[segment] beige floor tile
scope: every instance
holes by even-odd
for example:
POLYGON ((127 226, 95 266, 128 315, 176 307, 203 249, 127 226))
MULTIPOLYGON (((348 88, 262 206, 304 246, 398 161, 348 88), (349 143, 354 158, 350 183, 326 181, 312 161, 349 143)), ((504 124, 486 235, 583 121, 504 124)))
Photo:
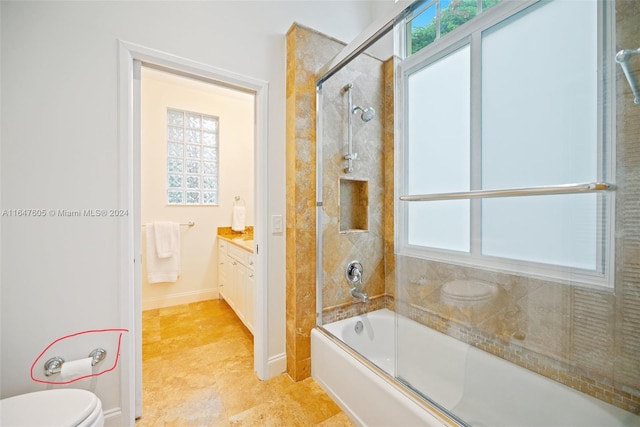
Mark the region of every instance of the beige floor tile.
POLYGON ((309 427, 313 425, 308 420, 303 410, 298 403, 285 399, 264 403, 254 406, 247 410, 231 417, 229 420, 231 427, 244 426, 285 427, 309 427))
POLYGON ((332 417, 316 425, 319 427, 345 427, 356 426, 347 416, 344 412, 340 412, 332 417))
POLYGON ((261 382, 253 370, 253 337, 228 305, 223 300, 212 300, 143 312, 143 417, 136 422, 136 427, 176 426, 181 427, 282 426, 288 427, 321 425, 325 427, 354 426, 340 409, 311 378, 295 384, 286 374, 261 382))

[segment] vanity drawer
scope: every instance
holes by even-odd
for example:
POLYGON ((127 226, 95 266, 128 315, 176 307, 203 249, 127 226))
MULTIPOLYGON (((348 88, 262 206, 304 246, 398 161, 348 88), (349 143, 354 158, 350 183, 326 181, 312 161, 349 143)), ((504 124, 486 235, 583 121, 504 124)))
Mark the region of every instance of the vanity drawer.
POLYGON ((247 267, 253 270, 254 260, 254 254, 234 244, 229 244, 227 249, 228 251, 228 255, 235 259, 247 267))
POLYGON ((231 245, 228 242, 222 239, 218 239, 218 255, 227 255, 228 251, 228 247, 231 245))

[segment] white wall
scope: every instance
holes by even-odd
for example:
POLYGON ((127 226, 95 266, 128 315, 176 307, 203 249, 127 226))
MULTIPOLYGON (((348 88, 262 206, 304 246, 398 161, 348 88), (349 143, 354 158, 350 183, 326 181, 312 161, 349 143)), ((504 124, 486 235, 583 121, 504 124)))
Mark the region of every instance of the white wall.
MULTIPOLYGON (((268 151, 269 216, 285 212, 285 34, 293 20, 348 42, 372 20, 368 1, 243 2, 225 1, 184 2, 45 1, 41 2, 0 2, 2 123, 1 139, 1 209, 109 209, 118 207, 120 183, 118 119, 118 40, 123 40, 269 82, 268 151)), ((29 367, 42 349, 54 339, 83 329, 121 327, 120 308, 125 297, 119 294, 120 220, 112 217, 2 217, 1 326, 1 397, 45 388, 29 380, 29 367)), ((268 237, 269 326, 269 354, 280 354, 284 348, 285 267, 284 234, 268 237)), ((108 413, 122 409, 127 419, 116 424, 127 425, 132 409, 122 393, 129 385, 121 383, 119 369, 91 381, 83 381, 74 385, 95 390, 108 413)))
POLYGON ((146 227, 142 227, 142 310, 218 298, 216 236, 218 227, 230 227, 232 208, 235 195, 240 196, 247 209, 246 225, 254 225, 254 191, 253 187, 254 171, 254 95, 143 67, 141 91, 141 223, 146 224, 154 221, 195 222, 193 227, 181 226, 181 274, 175 283, 148 283, 146 265, 146 227), (171 206, 166 203, 167 168, 166 117, 167 108, 175 108, 219 117, 219 163, 219 206, 171 206))

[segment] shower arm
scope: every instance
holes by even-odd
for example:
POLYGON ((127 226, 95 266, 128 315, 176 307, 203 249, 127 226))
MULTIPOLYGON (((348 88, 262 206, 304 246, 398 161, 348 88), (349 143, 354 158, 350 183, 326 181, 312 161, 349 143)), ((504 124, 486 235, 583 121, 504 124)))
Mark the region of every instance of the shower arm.
POLYGON ((357 153, 353 153, 353 128, 352 117, 353 105, 352 92, 353 84, 349 83, 343 88, 347 92, 348 100, 348 134, 347 153, 344 157, 348 163, 347 167, 344 169, 345 173, 349 173, 353 172, 353 160, 357 159, 357 153))
POLYGON ((626 49, 618 52, 615 57, 615 61, 620 64, 623 71, 628 81, 632 91, 634 98, 634 104, 640 104, 640 92, 639 83, 629 66, 629 59, 636 55, 640 55, 640 49, 634 50, 630 50, 626 49))

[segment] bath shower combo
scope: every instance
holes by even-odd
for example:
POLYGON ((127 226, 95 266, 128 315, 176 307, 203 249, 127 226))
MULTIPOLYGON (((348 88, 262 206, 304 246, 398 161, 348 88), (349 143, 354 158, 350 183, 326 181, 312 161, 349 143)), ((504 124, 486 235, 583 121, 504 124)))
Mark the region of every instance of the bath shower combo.
MULTIPOLYGON (((482 74, 468 74, 468 69, 482 71, 483 55, 470 47, 489 47, 521 30, 515 23, 551 16, 558 9, 546 9, 565 2, 556 1, 498 2, 467 34, 462 31, 448 33, 449 42, 437 42, 418 53, 397 52, 411 47, 412 19, 441 6, 441 0, 397 4, 386 18, 372 25, 321 69, 316 84, 316 184, 316 327, 311 330, 311 375, 357 425, 470 426, 640 426, 637 402, 622 402, 620 384, 637 392, 637 380, 622 377, 628 366, 636 366, 637 356, 616 349, 614 341, 630 335, 618 330, 610 343, 577 335, 590 333, 598 322, 610 333, 611 321, 597 317, 589 325, 581 323, 592 303, 600 313, 615 313, 621 297, 583 286, 575 277, 560 280, 519 270, 512 272, 500 266, 471 264, 471 250, 465 250, 460 258, 453 258, 448 247, 434 252, 420 235, 411 236, 406 217, 416 215, 416 229, 433 219, 428 210, 402 210, 403 205, 419 203, 437 207, 466 202, 467 212, 490 212, 491 203, 515 203, 529 197, 598 201, 599 216, 620 186, 607 168, 593 175, 593 180, 509 187, 471 186, 467 174, 483 177, 482 161, 489 163, 488 149, 481 153, 483 131, 481 94, 487 103, 498 90, 480 86, 482 74), (422 161, 434 153, 423 148, 433 140, 436 147, 458 143, 450 129, 410 128, 429 114, 451 107, 437 102, 449 97, 475 112, 462 115, 472 123, 460 138, 459 170, 451 174, 465 183, 461 188, 443 185, 431 192, 422 175, 410 176, 408 171, 428 168, 422 161), (357 114, 365 124, 376 117, 376 111, 359 98, 354 106, 354 85, 364 89, 380 113, 378 127, 368 126, 368 180, 355 179, 353 160, 361 159, 353 146, 360 124, 351 117, 357 114), (444 74, 418 74, 427 67, 446 66, 455 71, 451 92, 435 90, 444 74), (620 375, 620 379, 587 370, 602 355, 613 353, 622 360, 606 368, 620 375), (345 155, 342 133, 336 131, 337 111, 344 111, 346 94, 348 137, 345 155), (434 82, 431 91, 413 92, 425 75, 434 82), (410 137, 417 141, 414 152, 407 149, 410 137), (348 162, 344 169, 335 164, 336 157, 348 162), (461 89, 460 101, 453 97, 461 89)), ((636 104, 640 103, 640 82, 629 61, 640 56, 640 50, 621 50, 615 57, 630 84, 636 104)), ((468 231, 453 230, 467 236, 482 256, 482 217, 468 215, 459 224, 471 224, 468 231)), ((615 55, 608 47, 601 62, 611 65, 615 55)), ((614 2, 604 2, 602 13, 611 13, 614 2)), ((604 226, 595 231, 599 240, 606 240, 604 226)), ((601 99, 606 111, 612 100, 601 99)))

